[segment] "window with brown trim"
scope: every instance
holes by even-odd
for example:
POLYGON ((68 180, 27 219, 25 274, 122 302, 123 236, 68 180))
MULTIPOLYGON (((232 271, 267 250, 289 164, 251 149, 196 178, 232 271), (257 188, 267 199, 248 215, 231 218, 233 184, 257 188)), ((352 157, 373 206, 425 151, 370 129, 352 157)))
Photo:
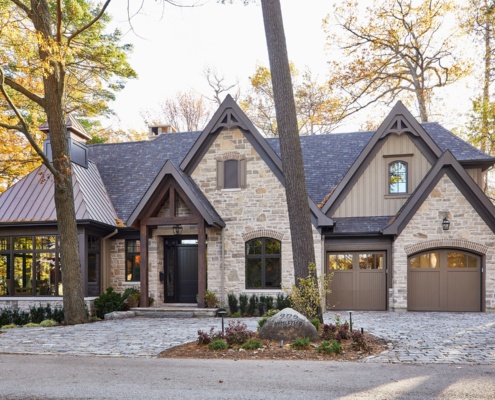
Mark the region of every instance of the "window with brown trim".
POLYGON ((235 189, 242 188, 246 187, 246 159, 229 159, 225 160, 217 160, 217 189, 235 189))
POLYGON ((281 289, 281 242, 275 239, 269 238, 256 238, 246 242, 246 289, 281 289))
POLYGON ((126 261, 125 272, 125 280, 129 282, 134 281, 140 281, 140 240, 126 240, 126 252, 125 257, 126 261))
POLYGON ((389 182, 389 194, 403 194, 408 193, 408 163, 404 161, 394 161, 388 164, 389 182))

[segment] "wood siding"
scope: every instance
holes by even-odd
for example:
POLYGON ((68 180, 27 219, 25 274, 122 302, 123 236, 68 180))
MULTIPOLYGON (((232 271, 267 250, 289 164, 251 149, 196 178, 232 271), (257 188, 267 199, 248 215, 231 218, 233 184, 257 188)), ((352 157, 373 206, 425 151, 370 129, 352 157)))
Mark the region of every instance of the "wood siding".
POLYGON ((466 168, 466 172, 470 175, 480 188, 483 190, 484 182, 484 175, 482 172, 481 168, 466 168))
POLYGON ((388 195, 388 164, 395 160, 401 160, 401 155, 408 160, 408 192, 412 193, 432 166, 406 134, 401 135, 389 135, 382 147, 336 211, 331 217, 354 217, 395 215, 407 199, 408 195, 388 195))

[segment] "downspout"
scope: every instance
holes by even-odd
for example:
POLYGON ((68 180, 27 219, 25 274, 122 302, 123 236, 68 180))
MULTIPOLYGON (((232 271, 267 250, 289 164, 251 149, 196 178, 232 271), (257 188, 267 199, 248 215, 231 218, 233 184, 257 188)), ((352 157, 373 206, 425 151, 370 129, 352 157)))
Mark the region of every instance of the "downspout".
POLYGON ((103 250, 102 259, 104 260, 105 268, 102 268, 104 272, 102 275, 103 276, 102 285, 105 288, 101 288, 105 290, 108 285, 109 281, 108 275, 109 271, 108 265, 109 267, 110 263, 107 259, 107 240, 112 237, 118 233, 118 228, 116 228, 113 232, 106 236, 102 239, 103 244, 102 249, 103 250))

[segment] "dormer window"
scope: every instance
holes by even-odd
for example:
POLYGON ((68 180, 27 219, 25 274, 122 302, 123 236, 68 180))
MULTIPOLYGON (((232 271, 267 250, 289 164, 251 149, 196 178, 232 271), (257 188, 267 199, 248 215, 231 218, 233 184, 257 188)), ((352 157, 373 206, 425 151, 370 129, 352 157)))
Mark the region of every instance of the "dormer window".
POLYGON ((236 157, 225 157, 225 159, 217 161, 217 189, 238 189, 246 187, 246 160, 236 153, 235 152, 236 157))
POLYGON ((394 161, 388 164, 389 180, 389 194, 404 194, 408 193, 408 163, 404 161, 394 161))

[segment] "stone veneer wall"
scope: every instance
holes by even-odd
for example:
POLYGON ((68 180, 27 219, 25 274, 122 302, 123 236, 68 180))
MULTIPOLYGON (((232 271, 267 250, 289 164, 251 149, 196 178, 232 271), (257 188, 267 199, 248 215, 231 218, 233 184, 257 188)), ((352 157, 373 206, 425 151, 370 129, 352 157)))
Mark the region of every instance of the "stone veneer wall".
MULTIPOLYGON (((226 227, 222 230, 208 229, 208 266, 207 285, 209 290, 215 290, 225 301, 228 293, 252 293, 276 296, 281 290, 245 290, 245 241, 251 238, 265 236, 281 239, 282 251, 282 288, 290 288, 294 280, 293 261, 285 189, 280 182, 239 129, 228 130, 224 129, 218 136, 193 172, 192 177, 205 194, 213 206, 226 223, 226 227), (227 152, 231 158, 233 154, 246 159, 246 189, 217 189, 217 160, 222 160, 227 152), (224 243, 223 271, 222 268, 222 236, 224 243)), ((321 236, 314 228, 315 250, 318 270, 321 271, 321 236)))
POLYGON ((407 309, 407 258, 411 253, 437 247, 458 247, 485 253, 486 259, 485 271, 486 309, 495 311, 495 235, 447 175, 444 175, 393 244, 393 285, 390 298, 390 309, 403 310, 407 309), (447 211, 451 222, 449 231, 442 231, 441 223, 447 211))

